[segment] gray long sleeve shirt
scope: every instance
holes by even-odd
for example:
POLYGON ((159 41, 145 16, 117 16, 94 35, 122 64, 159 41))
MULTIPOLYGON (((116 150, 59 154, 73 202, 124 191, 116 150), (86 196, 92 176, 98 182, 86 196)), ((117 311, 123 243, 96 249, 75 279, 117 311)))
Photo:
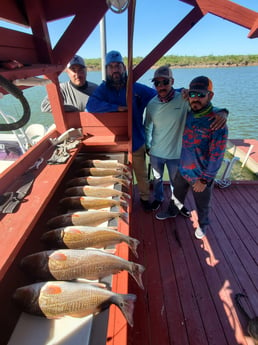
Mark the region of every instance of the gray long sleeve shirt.
MULTIPOLYGON (((89 96, 94 92, 98 85, 94 83, 86 81, 83 87, 77 87, 70 82, 70 81, 60 84, 60 88, 64 103, 64 108, 66 112, 81 111, 85 111, 86 105, 88 101, 89 96)), ((46 96, 41 104, 41 112, 52 112, 48 96, 46 96)))

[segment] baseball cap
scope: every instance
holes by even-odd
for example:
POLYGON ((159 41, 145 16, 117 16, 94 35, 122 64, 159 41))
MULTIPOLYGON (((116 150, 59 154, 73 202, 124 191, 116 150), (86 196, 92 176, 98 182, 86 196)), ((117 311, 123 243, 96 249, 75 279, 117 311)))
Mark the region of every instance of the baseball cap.
POLYGON ((83 58, 77 55, 75 55, 70 61, 67 65, 67 68, 69 68, 73 65, 80 65, 84 67, 86 67, 86 66, 85 62, 83 58))
POLYGON ((114 50, 109 52, 106 55, 106 65, 107 65, 113 62, 123 63, 123 59, 120 53, 121 52, 115 51, 114 50))
POLYGON ((189 91, 199 91, 204 92, 211 91, 212 93, 213 89, 213 86, 212 81, 208 78, 204 76, 201 76, 194 78, 191 82, 189 86, 189 91))
POLYGON ((167 66, 162 66, 160 67, 155 71, 154 76, 152 80, 153 81, 157 78, 173 78, 172 72, 170 68, 167 66))

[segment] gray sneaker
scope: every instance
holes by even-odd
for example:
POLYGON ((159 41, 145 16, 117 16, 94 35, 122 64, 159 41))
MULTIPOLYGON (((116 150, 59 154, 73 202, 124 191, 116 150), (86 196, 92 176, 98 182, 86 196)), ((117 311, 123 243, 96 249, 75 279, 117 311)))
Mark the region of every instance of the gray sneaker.
POLYGON ((164 220, 170 218, 174 218, 179 214, 179 210, 176 205, 175 205, 173 201, 170 201, 169 205, 166 211, 160 212, 156 214, 156 219, 160 220, 164 220))
POLYGON ((201 238, 205 237, 206 233, 206 229, 204 228, 198 227, 195 231, 195 237, 198 239, 203 239, 201 238))

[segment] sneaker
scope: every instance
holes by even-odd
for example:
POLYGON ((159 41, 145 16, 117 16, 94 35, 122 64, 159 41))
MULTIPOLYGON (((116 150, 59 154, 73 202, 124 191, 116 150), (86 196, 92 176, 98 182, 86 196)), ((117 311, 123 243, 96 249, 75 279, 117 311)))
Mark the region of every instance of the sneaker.
POLYGON ((152 207, 150 202, 147 200, 140 199, 141 205, 142 203, 143 209, 147 212, 152 211, 152 207))
POLYGON ((156 209, 157 211, 162 203, 161 201, 155 200, 154 200, 151 205, 152 210, 156 211, 156 209))
POLYGON ((169 205, 166 211, 161 212, 156 214, 156 219, 160 220, 164 220, 170 218, 174 218, 178 215, 179 211, 177 207, 174 203, 173 201, 170 201, 169 205))
POLYGON ((191 216, 191 212, 184 206, 179 210, 181 211, 179 211, 182 216, 190 218, 189 217, 191 216))
POLYGON ((195 237, 198 239, 202 239, 206 234, 206 232, 205 228, 198 227, 195 231, 195 237))

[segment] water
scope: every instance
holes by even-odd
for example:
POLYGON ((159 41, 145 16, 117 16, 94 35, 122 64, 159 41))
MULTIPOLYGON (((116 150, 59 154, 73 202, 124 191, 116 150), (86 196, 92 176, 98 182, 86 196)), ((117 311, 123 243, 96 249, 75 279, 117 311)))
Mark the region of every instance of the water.
MULTIPOLYGON (((175 79, 174 87, 188 87, 190 81, 195 77, 201 75, 207 76, 212 80, 215 94, 213 98, 213 104, 217 106, 227 108, 229 111, 228 125, 229 129, 229 138, 234 139, 258 139, 258 109, 257 105, 258 93, 257 83, 258 71, 258 66, 245 66, 247 67, 214 68, 182 68, 173 70, 174 79, 175 79)), ((32 123, 41 123, 48 128, 53 122, 52 114, 48 113, 41 113, 40 106, 42 100, 46 94, 46 88, 39 86, 24 90, 24 94, 30 105, 32 114, 30 121, 26 126, 32 123)), ((0 109, 6 113, 16 117, 17 119, 21 117, 22 110, 18 101, 10 95, 6 95, 3 99, 0 99, 0 109)), ((155 70, 148 70, 138 81, 152 87, 151 80, 155 70)), ((95 71, 90 71, 88 75, 87 79, 99 84, 102 78, 101 72, 95 71)), ((61 82, 69 79, 64 72, 60 77, 61 82)))

